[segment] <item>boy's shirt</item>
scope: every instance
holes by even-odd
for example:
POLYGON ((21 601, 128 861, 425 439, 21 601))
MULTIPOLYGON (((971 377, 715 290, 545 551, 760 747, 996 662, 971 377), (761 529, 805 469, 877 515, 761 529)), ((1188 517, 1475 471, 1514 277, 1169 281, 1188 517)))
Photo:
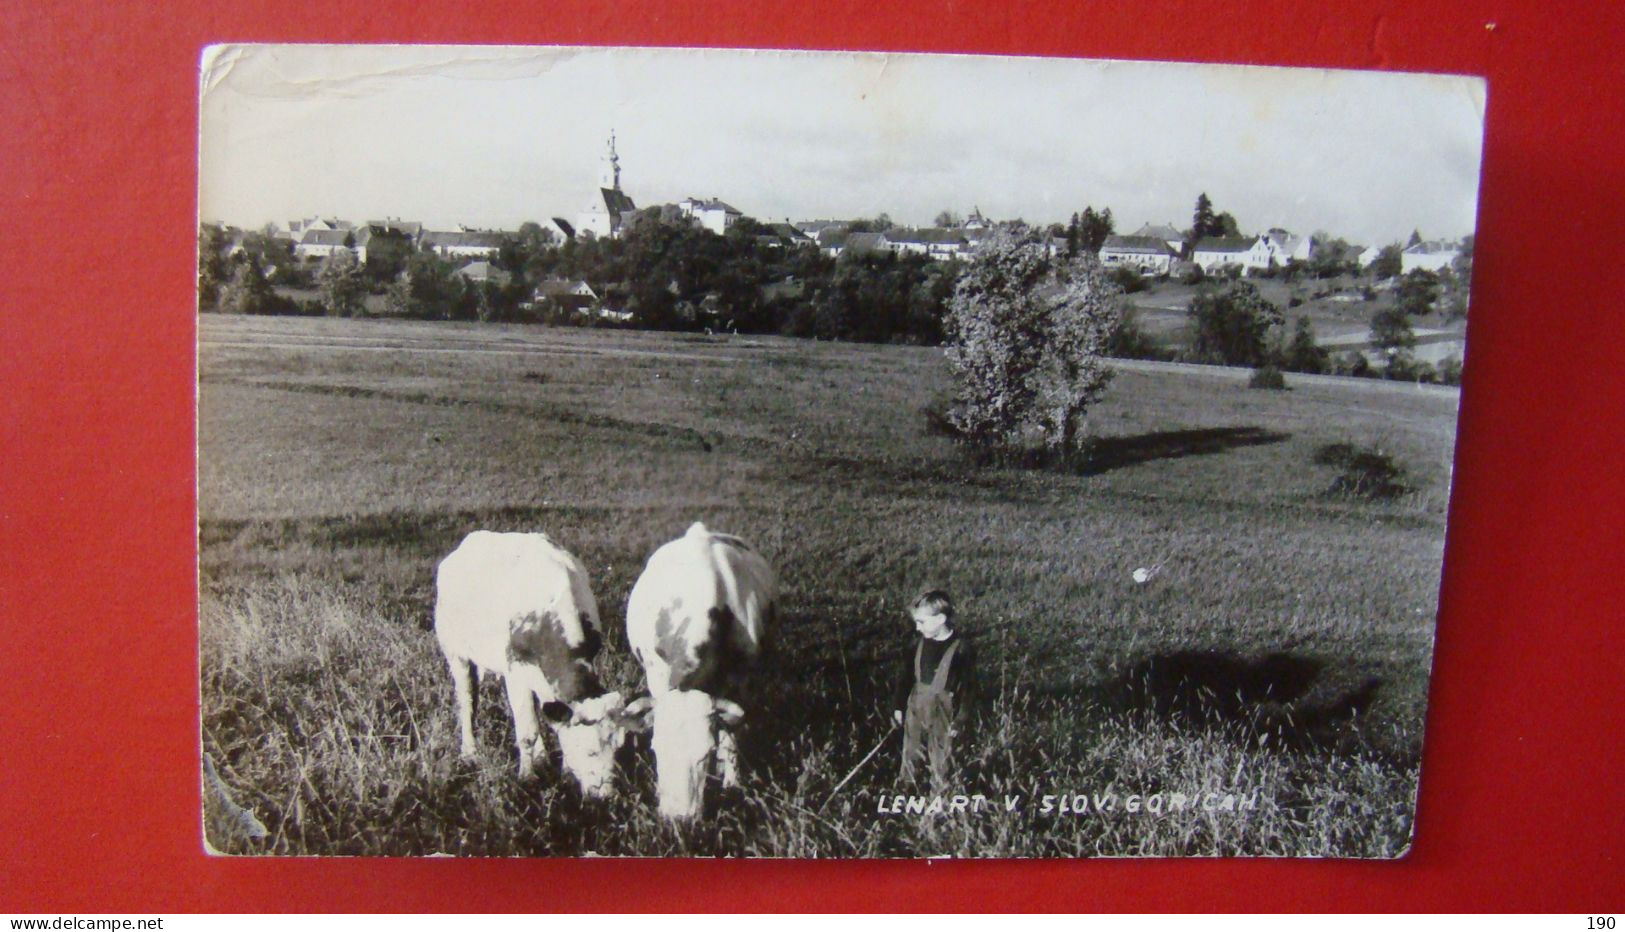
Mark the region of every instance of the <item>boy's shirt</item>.
POLYGON ((944 689, 953 697, 955 719, 964 719, 973 703, 975 690, 974 655, 971 645, 956 632, 941 641, 916 637, 904 657, 905 671, 895 696, 894 709, 906 711, 909 697, 916 683, 930 683, 943 657, 951 645, 959 645, 949 663, 944 689), (915 675, 916 652, 920 652, 919 677, 915 675))

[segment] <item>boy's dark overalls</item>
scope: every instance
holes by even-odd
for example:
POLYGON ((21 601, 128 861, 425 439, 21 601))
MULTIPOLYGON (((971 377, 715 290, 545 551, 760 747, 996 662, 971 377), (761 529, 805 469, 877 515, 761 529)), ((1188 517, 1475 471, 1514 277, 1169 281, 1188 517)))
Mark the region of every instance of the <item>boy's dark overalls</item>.
POLYGON ((963 719, 968 709, 967 696, 958 695, 968 686, 968 650, 956 635, 944 642, 936 642, 920 639, 913 657, 911 684, 905 706, 901 780, 905 783, 914 782, 918 766, 928 761, 933 788, 941 791, 947 784, 952 768, 952 732, 957 720, 963 719), (936 643, 947 645, 939 655, 932 650, 933 657, 927 657, 927 646, 936 643), (926 667, 931 659, 937 660, 933 667, 926 667))

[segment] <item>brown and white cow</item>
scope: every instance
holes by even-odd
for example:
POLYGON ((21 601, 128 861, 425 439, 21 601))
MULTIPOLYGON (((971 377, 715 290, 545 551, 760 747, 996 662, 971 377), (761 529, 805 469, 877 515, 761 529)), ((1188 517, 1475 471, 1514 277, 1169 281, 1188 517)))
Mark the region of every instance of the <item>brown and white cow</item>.
POLYGON ((503 677, 514 722, 520 778, 534 774, 537 761, 547 753, 539 732, 537 704, 558 738, 563 764, 587 795, 604 796, 613 792, 614 757, 636 717, 628 718, 620 692, 605 692, 591 664, 602 643, 598 611, 586 571, 578 559, 541 533, 502 533, 474 531, 438 565, 434 629, 452 675, 461 732, 461 753, 466 759, 475 755, 476 744, 472 726, 480 669, 503 677))
POLYGON ((660 814, 670 818, 690 818, 701 811, 705 783, 715 767, 725 786, 738 782, 737 743, 733 732, 745 712, 728 694, 737 695, 744 675, 755 659, 771 626, 778 587, 768 563, 739 538, 712 532, 697 522, 680 538, 656 549, 630 593, 627 614, 627 633, 630 646, 644 668, 650 695, 660 814))

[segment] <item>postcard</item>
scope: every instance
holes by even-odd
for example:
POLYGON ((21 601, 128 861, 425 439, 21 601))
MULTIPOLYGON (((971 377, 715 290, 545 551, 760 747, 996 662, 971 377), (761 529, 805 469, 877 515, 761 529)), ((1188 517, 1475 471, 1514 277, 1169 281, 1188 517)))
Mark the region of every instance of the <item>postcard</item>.
POLYGON ((990 56, 695 49, 234 45, 206 49, 200 79, 198 510, 202 829, 206 849, 226 855, 913 857, 1401 857, 1411 845, 1463 368, 1485 98, 1483 80, 1461 76, 990 56))

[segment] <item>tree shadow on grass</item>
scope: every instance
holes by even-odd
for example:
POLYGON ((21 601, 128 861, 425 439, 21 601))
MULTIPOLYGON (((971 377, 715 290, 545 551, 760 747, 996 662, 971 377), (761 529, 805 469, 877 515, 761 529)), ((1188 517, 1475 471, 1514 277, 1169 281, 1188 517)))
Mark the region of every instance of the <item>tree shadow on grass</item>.
POLYGON ((1081 457, 1075 459, 1073 467, 1081 475, 1096 475, 1116 469, 1162 459, 1179 459, 1189 456, 1219 453, 1238 448, 1279 443, 1289 438, 1288 434, 1252 426, 1240 426, 1156 432, 1129 436, 1093 438, 1081 457))
POLYGON ((1174 721, 1237 725, 1271 743, 1286 747, 1332 744, 1345 726, 1368 711, 1384 681, 1379 677, 1367 677, 1357 685, 1327 680, 1325 660, 1280 651, 1252 659, 1232 652, 1188 650, 1152 655, 1101 687, 1100 696, 1105 706, 1118 710, 1144 709, 1174 721))
POLYGON ((1253 426, 1238 426, 1154 432, 1128 436, 1089 438, 1081 451, 1065 451, 1048 448, 1019 447, 965 448, 971 463, 976 466, 1042 470, 1091 476, 1152 461, 1218 453, 1243 447, 1278 443, 1290 438, 1289 434, 1253 426))

